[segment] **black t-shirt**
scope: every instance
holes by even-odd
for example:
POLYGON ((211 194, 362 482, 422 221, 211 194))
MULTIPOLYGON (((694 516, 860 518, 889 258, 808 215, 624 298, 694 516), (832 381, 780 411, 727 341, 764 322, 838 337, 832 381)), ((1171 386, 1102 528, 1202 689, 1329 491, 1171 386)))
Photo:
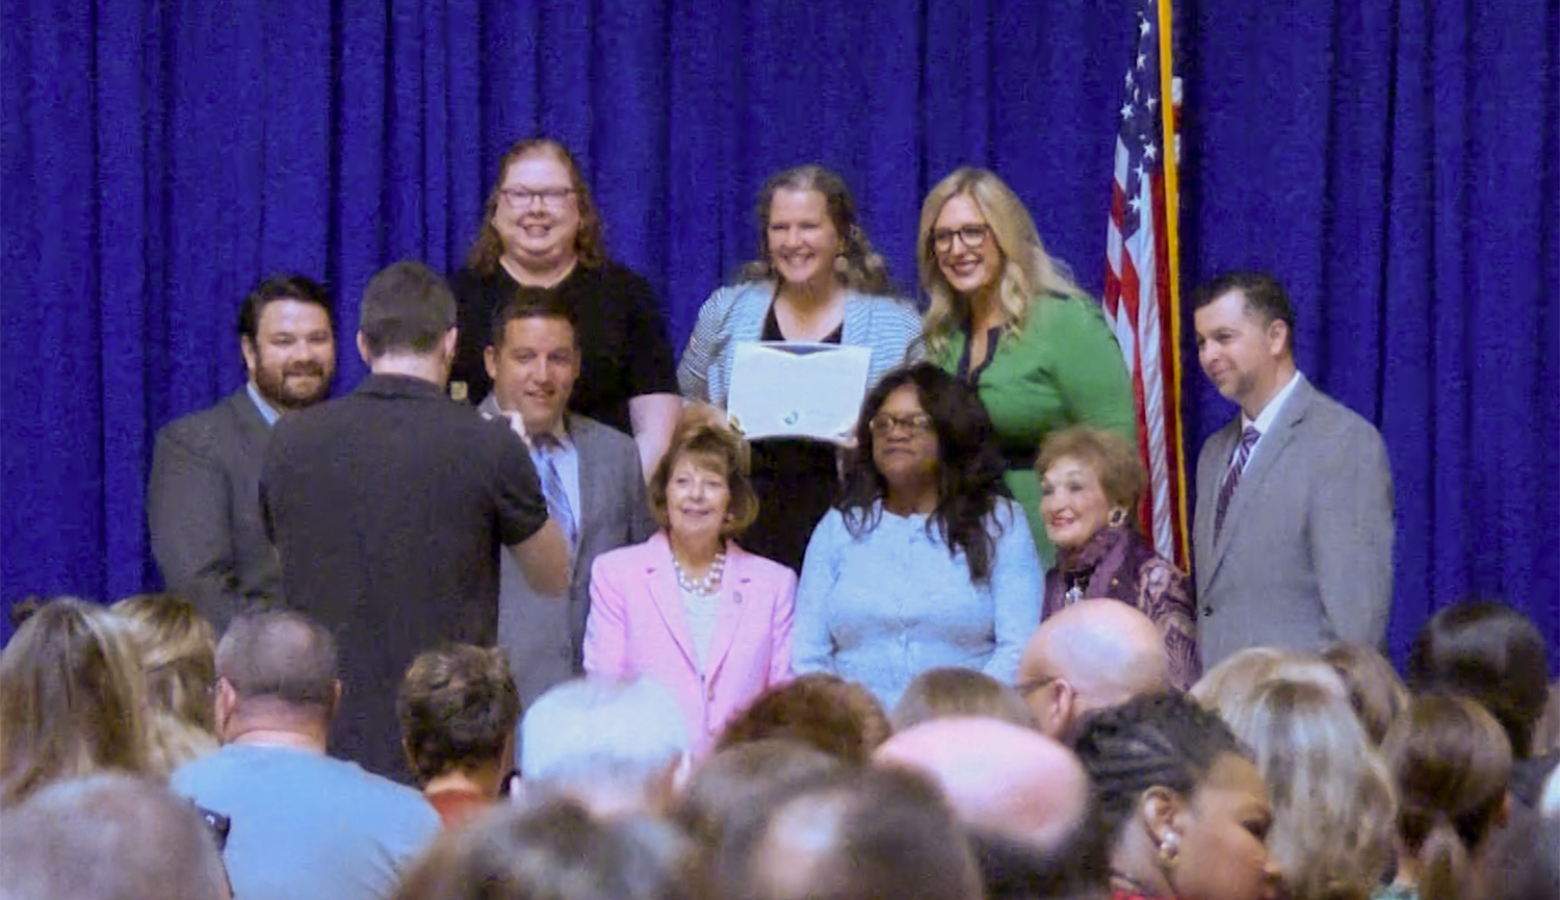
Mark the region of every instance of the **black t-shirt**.
MULTIPOLYGON (((549 289, 561 296, 576 313, 582 370, 571 394, 569 409, 631 434, 628 400, 633 397, 659 393, 678 394, 673 351, 654 291, 647 280, 626 267, 610 262, 592 270, 579 265, 559 284, 549 289)), ((484 363, 484 352, 490 341, 493 315, 521 289, 501 264, 486 278, 467 268, 460 271, 450 280, 459 307, 459 338, 451 377, 452 395, 459 396, 459 384, 465 384, 465 399, 479 403, 492 388, 484 363)))
POLYGON ((528 451, 505 423, 485 421, 473 408, 450 402, 433 383, 403 376, 370 375, 351 395, 281 417, 270 441, 260 483, 262 514, 281 561, 286 604, 315 618, 337 635, 344 698, 332 737, 333 751, 389 777, 406 777, 394 701, 404 673, 417 654, 445 641, 492 645, 496 639, 501 545, 520 544, 547 523, 548 511, 528 451))

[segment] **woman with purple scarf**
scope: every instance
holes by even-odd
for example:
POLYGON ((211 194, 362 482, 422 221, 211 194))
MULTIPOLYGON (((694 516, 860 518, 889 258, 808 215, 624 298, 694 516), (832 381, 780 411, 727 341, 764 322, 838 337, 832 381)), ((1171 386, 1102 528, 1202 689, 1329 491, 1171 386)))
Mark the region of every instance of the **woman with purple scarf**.
POLYGON ((1164 639, 1172 683, 1185 691, 1200 675, 1195 612, 1189 577, 1157 554, 1139 532, 1132 511, 1137 508, 1148 479, 1133 445, 1119 434, 1085 426, 1077 426, 1054 433, 1044 441, 1035 465, 1041 481, 1040 514, 1048 536, 1057 548, 1056 564, 1047 572, 1042 619, 1080 599, 1113 598, 1133 605, 1155 621, 1164 639))

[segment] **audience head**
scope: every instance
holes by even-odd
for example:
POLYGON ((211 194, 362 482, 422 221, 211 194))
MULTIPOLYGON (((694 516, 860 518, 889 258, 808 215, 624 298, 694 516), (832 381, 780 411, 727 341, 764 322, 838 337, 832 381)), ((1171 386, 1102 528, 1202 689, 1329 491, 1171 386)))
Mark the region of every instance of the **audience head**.
POLYGON ((720 846, 732 823, 762 804, 768 795, 834 774, 845 765, 841 760, 800 742, 780 739, 762 739, 724 749, 703 760, 695 769, 676 806, 675 817, 702 848, 713 850, 720 846))
POLYGON ((485 350, 485 367, 493 383, 493 392, 500 409, 518 411, 529 434, 558 434, 581 366, 575 315, 570 304, 554 292, 521 286, 516 299, 502 305, 493 317, 491 344, 485 350))
POLYGON ((1266 838, 1274 814, 1265 781, 1226 724, 1183 695, 1163 693, 1137 697, 1090 718, 1075 748, 1093 782, 1107 831, 1113 842, 1112 866, 1121 887, 1141 895, 1189 900, 1254 900, 1276 896, 1279 872, 1267 851, 1266 838))
POLYGON ((574 798, 599 815, 614 815, 626 812, 660 812, 668 808, 687 773, 691 743, 682 713, 673 696, 658 684, 646 678, 618 681, 591 676, 566 682, 547 691, 525 712, 521 725, 521 774, 527 796, 561 795, 574 798))
POLYGON ((1147 484, 1147 475, 1134 444, 1119 434, 1090 426, 1074 426, 1048 436, 1042 445, 1034 467, 1041 481, 1040 513, 1048 536, 1061 552, 1078 551, 1107 526, 1136 525, 1135 511, 1147 484))
POLYGON ((1381 653, 1366 645, 1355 643, 1334 644, 1324 652, 1323 658, 1341 678, 1348 692, 1349 700, 1374 745, 1380 746, 1388 729, 1408 705, 1409 695, 1392 665, 1381 653))
MULTIPOLYGON (((1086 774, 1072 751, 1033 730, 988 718, 940 718, 896 733, 878 749, 875 758, 880 765, 908 767, 922 772, 938 783, 958 817, 970 826, 1000 833, 1048 850, 1079 843, 1081 832, 1101 833, 1092 817, 1091 788, 1086 774)), ((1103 873, 1108 866, 1108 842, 1101 841, 1094 861, 1103 873)))
POLYGON ((64 597, 45 604, 24 623, 0 655, 0 807, 12 807, 50 783, 107 771, 135 774, 166 774, 156 770, 147 721, 147 691, 126 625, 102 606, 64 597))
POLYGON ((1530 620, 1513 608, 1496 602, 1474 601, 1445 608, 1436 613, 1418 634, 1408 664, 1408 684, 1417 693, 1436 690, 1468 695, 1492 713, 1506 731, 1515 758, 1522 761, 1531 755, 1533 733, 1548 698, 1547 661, 1543 638, 1530 620))
POLYGON ((756 213, 759 235, 760 259, 745 266, 739 276, 740 281, 777 281, 784 285, 817 289, 835 282, 848 289, 873 294, 890 293, 886 261, 874 251, 860 223, 852 195, 839 175, 819 165, 804 165, 782 171, 769 179, 760 192, 756 213))
POLYGON ((459 644, 424 652, 415 659, 402 682, 397 703, 405 750, 412 769, 422 785, 453 772, 490 785, 495 798, 504 778, 513 768, 514 736, 522 709, 504 650, 459 644))
POLYGON ((431 359, 447 370, 453 357, 456 332, 456 304, 452 293, 443 278, 424 264, 402 260, 387 267, 374 276, 366 287, 361 306, 358 345, 361 356, 371 366, 389 357, 410 357, 431 359))
POLYGON ((334 638, 324 626, 297 611, 274 609, 243 614, 234 618, 219 643, 216 656, 217 684, 215 709, 219 734, 226 744, 254 731, 286 732, 307 740, 308 744, 323 752, 327 733, 339 702, 341 688, 337 673, 337 646, 334 638))
POLYGON ((878 900, 882 898, 915 898, 919 900, 981 900, 980 880, 964 836, 934 785, 914 773, 897 770, 852 769, 828 780, 812 783, 778 799, 736 829, 720 849, 713 869, 714 895, 747 900, 878 900))
POLYGON ((503 808, 461 829, 443 832, 407 875, 391 900, 691 900, 692 851, 685 839, 664 822, 636 817, 618 821, 602 820, 573 800, 556 799, 514 808, 503 808))
POLYGON ((308 406, 326 399, 335 373, 335 305, 326 289, 303 275, 277 275, 262 281, 245 299, 240 309, 238 327, 240 346, 251 384, 270 405, 283 412, 308 406))
POLYGON ((1433 694, 1415 698, 1403 716, 1391 728, 1382 749, 1401 800, 1395 824, 1401 869, 1408 868, 1416 876, 1421 900, 1452 900, 1473 895, 1472 860, 1509 809, 1507 788, 1513 765, 1509 742, 1498 722, 1481 706, 1468 698, 1433 694))
POLYGON ((948 175, 932 189, 921 207, 917 253, 920 282, 931 301, 923 326, 933 353, 943 350, 951 333, 964 325, 971 312, 972 297, 988 295, 1012 324, 1024 322, 1034 302, 1048 295, 1073 296, 1082 294, 1066 265, 1048 254, 1026 206, 998 176, 988 170, 965 167, 948 175))
POLYGON ((563 144, 551 138, 539 137, 517 141, 499 160, 497 180, 485 203, 483 225, 468 255, 467 265, 483 277, 492 275, 504 259, 523 270, 549 270, 575 262, 586 268, 600 268, 607 260, 603 225, 577 161, 563 144))
POLYGON ((1238 651, 1206 672, 1188 692, 1202 706, 1228 719, 1227 711, 1249 708, 1253 695, 1269 680, 1278 679, 1314 684, 1348 703, 1351 692, 1337 671, 1323 659, 1303 653, 1266 647, 1257 647, 1238 651))
POLYGON ((109 609, 127 625, 147 685, 150 703, 148 714, 155 767, 167 772, 216 747, 215 725, 210 690, 215 681, 215 635, 211 626, 188 600, 169 594, 141 594, 117 602, 109 609))
POLYGON ((1271 275, 1255 272, 1235 272, 1218 277, 1195 290, 1192 304, 1201 367, 1222 396, 1244 408, 1264 405, 1282 386, 1293 369, 1294 316, 1285 287, 1271 275))
POLYGON ((936 503, 927 523, 954 549, 965 553, 972 581, 980 585, 989 581, 995 545, 986 523, 1000 496, 1004 496, 1003 478, 1006 468, 994 438, 993 425, 973 387, 933 365, 921 361, 890 371, 866 396, 855 432, 859 450, 847 474, 841 504, 847 527, 855 536, 876 526, 882 513, 879 501, 892 505, 912 505, 916 499, 932 492, 936 503))
POLYGON ((702 413, 686 416, 674 431, 669 448, 650 478, 648 491, 653 516, 674 540, 724 542, 740 535, 758 516, 758 499, 750 478, 750 448, 738 433, 702 413))
POLYGON ((719 750, 767 738, 792 739, 813 747, 853 765, 867 765, 875 751, 892 732, 891 723, 881 704, 867 688, 827 673, 808 673, 769 690, 727 723, 718 744, 719 750))
POLYGON ((928 721, 950 717, 986 717, 1030 729, 1037 727, 1034 718, 1021 696, 1012 688, 977 670, 953 667, 939 667, 923 672, 911 681, 890 716, 894 731, 899 732, 928 721))
POLYGON ((150 781, 119 775, 101 774, 54 784, 0 816, 0 870, 5 873, 0 895, 8 900, 225 900, 230 896, 218 846, 195 807, 150 781))
POLYGON ((1375 886, 1387 861, 1395 809, 1395 796, 1391 776, 1344 696, 1318 684, 1277 678, 1262 683, 1255 692, 1221 710, 1222 717, 1250 748, 1273 796, 1274 820, 1269 842, 1272 854, 1284 872, 1290 896, 1296 900, 1365 900, 1375 886))
POLYGON ((1044 619, 1023 650, 1017 674, 1017 691, 1024 698, 1043 733, 1069 743, 1088 714, 1123 702, 1135 696, 1169 689, 1168 663, 1162 637, 1151 619, 1132 606, 1113 599, 1089 599, 1067 606, 1044 619))

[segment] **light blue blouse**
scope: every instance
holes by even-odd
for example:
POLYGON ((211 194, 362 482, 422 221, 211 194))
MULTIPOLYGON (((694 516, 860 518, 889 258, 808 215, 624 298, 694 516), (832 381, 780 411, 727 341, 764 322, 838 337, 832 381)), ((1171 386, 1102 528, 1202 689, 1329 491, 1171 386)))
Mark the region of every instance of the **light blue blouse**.
POLYGON ((822 670, 864 684, 891 710, 911 680, 928 668, 954 666, 978 670, 1011 685, 1023 645, 1038 624, 1043 585, 1039 560, 1026 521, 1012 502, 1001 498, 987 524, 996 539, 990 583, 979 587, 972 583, 964 553, 952 554, 924 515, 901 517, 883 510, 874 528, 853 539, 839 510, 831 510, 816 529, 808 547, 798 589, 793 637, 793 667, 798 674, 822 670))

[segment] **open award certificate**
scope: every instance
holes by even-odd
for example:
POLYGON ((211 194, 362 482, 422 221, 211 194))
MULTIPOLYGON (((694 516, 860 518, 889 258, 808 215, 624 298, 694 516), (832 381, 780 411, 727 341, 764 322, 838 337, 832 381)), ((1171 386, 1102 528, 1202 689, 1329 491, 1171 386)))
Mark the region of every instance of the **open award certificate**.
POLYGON ((727 406, 738 427, 749 440, 772 437, 794 437, 835 440, 853 431, 865 393, 871 354, 869 348, 822 343, 797 342, 746 342, 737 345, 727 406))

